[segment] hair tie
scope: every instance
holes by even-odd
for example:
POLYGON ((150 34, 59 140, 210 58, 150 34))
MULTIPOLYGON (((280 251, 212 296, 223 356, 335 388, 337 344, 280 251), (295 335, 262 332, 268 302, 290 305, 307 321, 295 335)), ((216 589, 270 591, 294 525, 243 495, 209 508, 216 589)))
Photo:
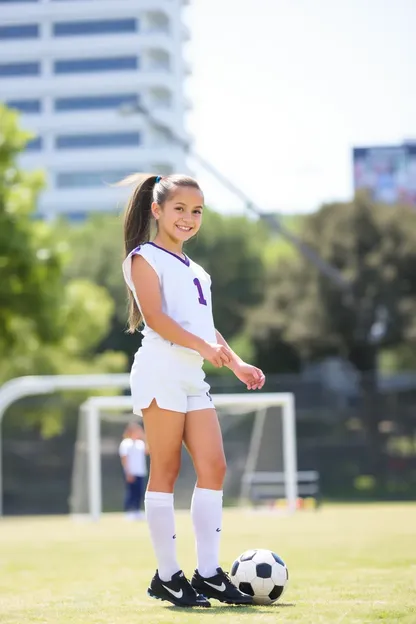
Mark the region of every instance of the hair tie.
POLYGON ((160 182, 162 178, 161 176, 157 176, 155 182, 156 184, 160 182))

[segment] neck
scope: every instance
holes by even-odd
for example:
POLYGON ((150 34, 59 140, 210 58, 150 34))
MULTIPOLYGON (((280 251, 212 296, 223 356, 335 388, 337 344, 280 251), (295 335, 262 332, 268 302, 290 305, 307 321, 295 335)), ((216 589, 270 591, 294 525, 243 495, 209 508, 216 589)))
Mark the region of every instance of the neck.
POLYGON ((183 255, 183 243, 180 241, 174 241, 168 237, 158 233, 152 242, 169 251, 178 255, 183 255))

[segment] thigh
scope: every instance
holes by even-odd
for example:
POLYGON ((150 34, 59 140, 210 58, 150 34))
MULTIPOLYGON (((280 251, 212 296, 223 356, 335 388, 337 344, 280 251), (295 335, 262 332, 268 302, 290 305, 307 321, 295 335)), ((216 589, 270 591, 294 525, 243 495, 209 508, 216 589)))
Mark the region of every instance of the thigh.
POLYGON ((207 466, 217 466, 225 464, 225 458, 221 431, 216 410, 212 408, 189 411, 185 416, 184 436, 184 443, 192 459, 197 472, 207 466))
POLYGON ((185 420, 185 414, 180 412, 163 409, 160 408, 154 399, 148 408, 142 410, 145 433, 151 461, 155 462, 160 458, 164 457, 180 452, 183 435, 185 420))

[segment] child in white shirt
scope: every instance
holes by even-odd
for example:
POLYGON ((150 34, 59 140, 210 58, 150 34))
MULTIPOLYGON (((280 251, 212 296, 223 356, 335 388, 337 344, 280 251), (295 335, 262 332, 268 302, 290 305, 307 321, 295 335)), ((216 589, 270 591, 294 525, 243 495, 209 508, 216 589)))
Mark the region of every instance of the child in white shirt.
POLYGON ((131 422, 126 428, 123 435, 123 439, 119 447, 119 454, 125 477, 125 487, 124 510, 126 514, 126 518, 130 520, 139 520, 144 518, 143 507, 143 503, 147 471, 146 456, 148 453, 143 428, 136 422, 131 422))

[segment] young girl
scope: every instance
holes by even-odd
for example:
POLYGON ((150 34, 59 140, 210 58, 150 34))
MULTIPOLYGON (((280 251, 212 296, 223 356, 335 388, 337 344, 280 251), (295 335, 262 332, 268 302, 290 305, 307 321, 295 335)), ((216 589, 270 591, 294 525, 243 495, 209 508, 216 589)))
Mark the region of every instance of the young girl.
POLYGON ((265 377, 261 370, 242 361, 231 349, 215 327, 212 314, 210 276, 183 252, 183 244, 196 234, 201 227, 204 199, 201 189, 194 179, 179 174, 166 177, 150 176, 143 178, 133 192, 126 209, 124 228, 126 258, 123 264, 123 274, 129 289, 130 304, 129 331, 134 332, 144 323, 142 345, 136 354, 131 372, 131 390, 135 414, 142 414, 150 456, 150 475, 145 500, 145 509, 158 568, 148 590, 150 596, 181 606, 210 606, 207 597, 231 604, 251 604, 252 598, 239 591, 219 565, 219 545, 221 533, 223 485, 226 468, 221 431, 202 368, 205 359, 217 367, 227 366, 251 390, 263 388, 265 377), (197 551, 197 568, 190 583, 177 563, 173 490, 179 472, 182 442, 186 447, 194 463, 197 478, 191 508, 197 551), (156 234, 151 242, 150 235, 152 220, 156 226, 156 234))
POLYGON ((119 454, 125 478, 125 490, 124 509, 127 519, 136 520, 142 519, 143 515, 141 510, 144 496, 145 479, 147 474, 146 456, 147 452, 147 448, 143 429, 137 422, 131 422, 126 428, 123 435, 123 439, 119 447, 119 454))

